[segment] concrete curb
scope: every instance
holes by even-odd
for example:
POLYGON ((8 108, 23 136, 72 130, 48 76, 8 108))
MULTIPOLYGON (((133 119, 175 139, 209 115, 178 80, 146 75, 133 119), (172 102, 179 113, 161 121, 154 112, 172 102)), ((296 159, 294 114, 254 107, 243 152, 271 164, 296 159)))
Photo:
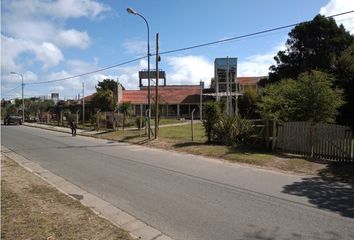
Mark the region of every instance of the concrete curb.
POLYGON ((110 203, 94 195, 67 181, 63 178, 54 174, 51 172, 43 168, 38 164, 31 161, 3 146, 1 146, 1 153, 18 163, 21 166, 30 172, 38 176, 53 186, 61 192, 75 200, 80 201, 85 206, 90 208, 93 212, 109 221, 115 225, 126 230, 133 238, 145 240, 173 240, 173 239, 165 235, 158 230, 141 221, 133 216, 114 206, 110 203))

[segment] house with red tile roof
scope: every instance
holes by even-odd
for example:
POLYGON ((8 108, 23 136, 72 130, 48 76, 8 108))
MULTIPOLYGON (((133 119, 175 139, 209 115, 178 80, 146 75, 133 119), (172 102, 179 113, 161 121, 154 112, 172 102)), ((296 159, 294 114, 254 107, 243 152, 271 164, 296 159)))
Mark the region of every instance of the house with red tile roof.
MULTIPOLYGON (((163 84, 159 86, 158 94, 158 98, 160 113, 161 116, 167 117, 190 118, 194 108, 194 116, 198 119, 200 116, 200 111, 203 102, 215 100, 215 91, 213 82, 213 78, 210 89, 204 89, 204 83, 202 82, 198 85, 166 85, 166 75, 164 71, 159 70, 159 78, 163 79, 163 84)), ((142 84, 143 80, 147 78, 147 70, 139 71, 139 90, 123 90, 123 86, 119 85, 118 92, 118 104, 130 102, 132 106, 132 111, 134 115, 145 115, 148 108, 148 87, 142 84)), ((242 94, 247 89, 251 88, 258 89, 258 81, 264 77, 260 77, 238 77, 236 83, 240 92, 236 94, 238 95, 242 94)), ((151 85, 151 101, 152 109, 154 109, 155 101, 155 86, 151 85)), ((150 77, 152 79, 156 78, 156 70, 151 70, 150 77)), ((89 96, 85 97, 85 102, 91 102, 93 94, 89 96)))
MULTIPOLYGON (((195 118, 199 117, 199 112, 200 104, 204 101, 212 99, 208 96, 203 96, 203 84, 199 85, 172 85, 160 86, 158 92, 158 100, 160 107, 160 112, 161 116, 168 117, 191 118, 191 113, 195 108, 195 118)), ((130 102, 133 107, 133 114, 140 115, 140 112, 145 113, 147 108, 148 100, 148 91, 147 87, 142 86, 139 90, 124 90, 119 98, 119 103, 130 102)), ((155 105, 155 86, 151 86, 151 105, 155 105)))

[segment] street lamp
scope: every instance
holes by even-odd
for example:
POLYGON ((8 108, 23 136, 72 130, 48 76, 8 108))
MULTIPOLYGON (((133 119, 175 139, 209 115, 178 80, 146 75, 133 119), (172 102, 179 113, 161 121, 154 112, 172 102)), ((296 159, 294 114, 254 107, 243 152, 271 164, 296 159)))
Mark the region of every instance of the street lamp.
POLYGON ((127 8, 127 12, 130 14, 136 15, 140 17, 145 21, 147 28, 147 34, 148 46, 147 44, 148 50, 147 48, 148 54, 148 139, 151 139, 151 134, 150 136, 151 128, 150 122, 151 116, 151 96, 150 77, 150 52, 149 33, 149 25, 145 17, 140 14, 133 9, 131 8, 127 8))
POLYGON ((23 124, 25 119, 24 116, 24 89, 23 76, 22 74, 15 72, 11 72, 11 74, 13 74, 20 75, 22 80, 22 85, 21 83, 22 87, 22 122, 23 124))

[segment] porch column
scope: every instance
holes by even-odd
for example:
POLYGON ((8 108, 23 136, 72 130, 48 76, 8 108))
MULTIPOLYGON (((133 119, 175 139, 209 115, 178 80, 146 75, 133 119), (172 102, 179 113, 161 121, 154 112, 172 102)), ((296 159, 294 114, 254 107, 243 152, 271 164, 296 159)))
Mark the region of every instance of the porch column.
POLYGON ((181 105, 177 104, 177 117, 180 117, 180 106, 181 105))

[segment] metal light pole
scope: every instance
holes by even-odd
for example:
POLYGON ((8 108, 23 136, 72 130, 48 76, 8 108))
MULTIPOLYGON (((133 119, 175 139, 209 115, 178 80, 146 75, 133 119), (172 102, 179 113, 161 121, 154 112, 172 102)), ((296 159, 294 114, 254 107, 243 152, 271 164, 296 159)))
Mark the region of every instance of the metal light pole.
POLYGON ((84 82, 82 82, 82 96, 83 94, 82 99, 82 105, 83 119, 82 117, 83 121, 82 119, 83 123, 83 129, 85 125, 85 91, 84 82))
POLYGON ((159 62, 160 58, 159 53, 159 33, 157 33, 156 36, 156 78, 155 95, 155 134, 154 138, 157 139, 158 135, 158 127, 159 109, 158 97, 159 83, 159 62))
POLYGON ((22 87, 22 122, 23 124, 25 120, 24 115, 24 88, 23 75, 19 73, 15 72, 11 72, 11 74, 13 74, 20 75, 22 80, 22 85, 21 83, 22 87))
POLYGON ((151 122, 150 124, 151 116, 151 96, 150 77, 150 52, 149 33, 149 25, 145 17, 140 14, 133 9, 131 8, 127 8, 127 12, 130 14, 136 15, 142 18, 145 22, 147 27, 147 32, 148 48, 147 52, 148 50, 148 110, 149 108, 148 115, 148 139, 151 139, 151 122))

